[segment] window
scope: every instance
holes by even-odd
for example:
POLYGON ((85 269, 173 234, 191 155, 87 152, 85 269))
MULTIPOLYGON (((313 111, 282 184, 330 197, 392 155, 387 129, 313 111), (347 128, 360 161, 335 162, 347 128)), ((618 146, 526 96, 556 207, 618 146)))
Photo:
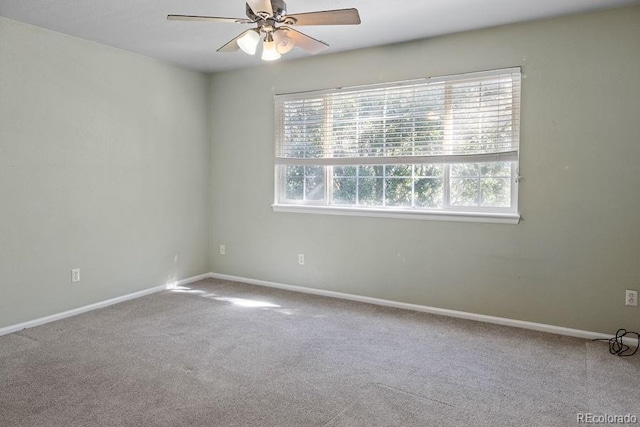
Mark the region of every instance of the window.
POLYGON ((448 219, 472 218, 489 221, 517 222, 517 186, 519 145, 520 68, 515 68, 380 85, 280 95, 275 96, 276 124, 276 169, 275 210, 448 219))

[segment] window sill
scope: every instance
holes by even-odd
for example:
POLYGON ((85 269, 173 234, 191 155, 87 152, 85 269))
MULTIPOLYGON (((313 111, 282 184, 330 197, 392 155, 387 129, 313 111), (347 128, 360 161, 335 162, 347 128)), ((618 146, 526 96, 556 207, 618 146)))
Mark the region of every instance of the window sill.
POLYGON ((489 223, 518 224, 520 219, 520 215, 508 213, 461 212, 452 211, 442 212, 418 212, 395 209, 356 208, 350 207, 324 206, 298 205, 291 205, 273 204, 272 207, 275 212, 338 215, 403 219, 412 219, 438 221, 489 223))

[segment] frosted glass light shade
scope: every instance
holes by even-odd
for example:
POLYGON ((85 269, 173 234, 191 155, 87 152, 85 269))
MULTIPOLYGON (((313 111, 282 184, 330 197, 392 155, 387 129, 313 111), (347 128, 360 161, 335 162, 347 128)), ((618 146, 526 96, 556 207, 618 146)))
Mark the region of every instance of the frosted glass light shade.
POLYGON ((246 53, 250 55, 255 55, 260 38, 259 34, 255 31, 252 30, 247 32, 241 37, 237 41, 238 46, 246 53))
POLYGON ((278 30, 273 33, 273 38, 276 43, 276 49, 279 54, 284 54, 290 51, 294 47, 294 43, 292 39, 286 35, 286 31, 282 30, 278 30))
POLYGON ((263 47, 262 60, 271 61, 279 59, 282 55, 277 51, 275 42, 271 37, 271 41, 267 40, 263 43, 263 47))

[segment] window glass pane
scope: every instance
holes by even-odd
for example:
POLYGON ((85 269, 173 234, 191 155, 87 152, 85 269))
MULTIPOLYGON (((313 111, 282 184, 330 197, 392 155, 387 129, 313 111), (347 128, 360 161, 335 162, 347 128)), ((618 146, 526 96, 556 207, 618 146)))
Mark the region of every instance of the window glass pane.
POLYGON ((305 200, 320 200, 324 199, 324 176, 308 176, 304 178, 305 192, 305 200))
POLYGON ((284 172, 285 186, 284 184, 285 192, 284 198, 294 200, 302 200, 304 197, 304 166, 286 166, 284 172))
POLYGON ((414 169, 416 176, 425 177, 443 177, 444 166, 441 164, 425 164, 423 165, 415 165, 414 169))
POLYGON ((360 166, 358 172, 360 177, 365 176, 373 176, 382 177, 383 175, 383 166, 372 166, 369 165, 365 166, 360 166))
POLYGON ((307 177, 319 177, 317 176, 323 177, 324 175, 324 167, 322 166, 305 166, 304 169, 304 175, 307 177))
POLYGON ((386 176, 409 177, 412 175, 412 165, 396 165, 392 166, 385 166, 386 172, 386 176))
POLYGON ((356 175, 357 167, 353 166, 334 166, 333 169, 333 176, 336 177, 347 177, 354 176, 356 175))
POLYGON ((285 185, 285 198, 295 200, 302 200, 304 196, 304 187, 303 183, 305 178, 299 177, 287 177, 285 185))
POLYGON ((496 162, 494 163, 484 163, 480 165, 480 172, 481 176, 488 177, 511 177, 511 162, 496 162))
POLYGON ((292 177, 303 177, 304 175, 304 167, 302 166, 286 166, 285 174, 287 178, 292 177))
POLYGON ((452 177, 474 177, 478 176, 479 172, 479 165, 476 163, 461 163, 459 164, 452 164, 450 168, 452 177))
POLYGON ((453 206, 478 206, 479 202, 479 180, 475 178, 452 178, 451 180, 450 199, 451 197, 450 204, 453 206))
POLYGON ((481 206, 488 207, 510 207, 511 189, 511 179, 510 178, 482 178, 480 181, 481 206))
POLYGON ((340 205, 355 205, 357 197, 357 180, 354 176, 354 178, 333 178, 333 203, 340 205))
POLYGON ((415 207, 422 208, 441 208, 443 205, 443 179, 439 178, 419 178, 414 182, 415 192, 415 207))
POLYGON ((412 179, 408 178, 387 178, 385 181, 385 206, 403 206, 410 207, 412 203, 412 179))
POLYGON ((381 178, 360 178, 358 181, 358 205, 375 206, 383 206, 383 186, 384 180, 381 178))
MULTIPOLYGON (((330 203, 338 205, 403 207, 421 209, 436 209, 444 207, 444 164, 420 164, 419 165, 355 166, 332 166, 332 199, 330 203)), ((512 162, 495 162, 490 163, 456 164, 450 165, 450 205, 456 207, 511 208, 512 162)), ((324 175, 326 167, 318 166, 285 166, 284 199, 297 200, 321 201, 325 198, 324 175)))

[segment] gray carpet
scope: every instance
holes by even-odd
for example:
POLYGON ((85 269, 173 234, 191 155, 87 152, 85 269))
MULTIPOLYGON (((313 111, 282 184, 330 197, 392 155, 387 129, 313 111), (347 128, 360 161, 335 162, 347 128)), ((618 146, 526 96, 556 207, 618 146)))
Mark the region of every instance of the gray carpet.
POLYGON ((609 354, 607 344, 426 314, 209 279, 175 291, 159 293, 6 336, 0 338, 0 426, 482 426, 576 426, 576 413, 640 414, 640 356, 622 359, 609 354))

